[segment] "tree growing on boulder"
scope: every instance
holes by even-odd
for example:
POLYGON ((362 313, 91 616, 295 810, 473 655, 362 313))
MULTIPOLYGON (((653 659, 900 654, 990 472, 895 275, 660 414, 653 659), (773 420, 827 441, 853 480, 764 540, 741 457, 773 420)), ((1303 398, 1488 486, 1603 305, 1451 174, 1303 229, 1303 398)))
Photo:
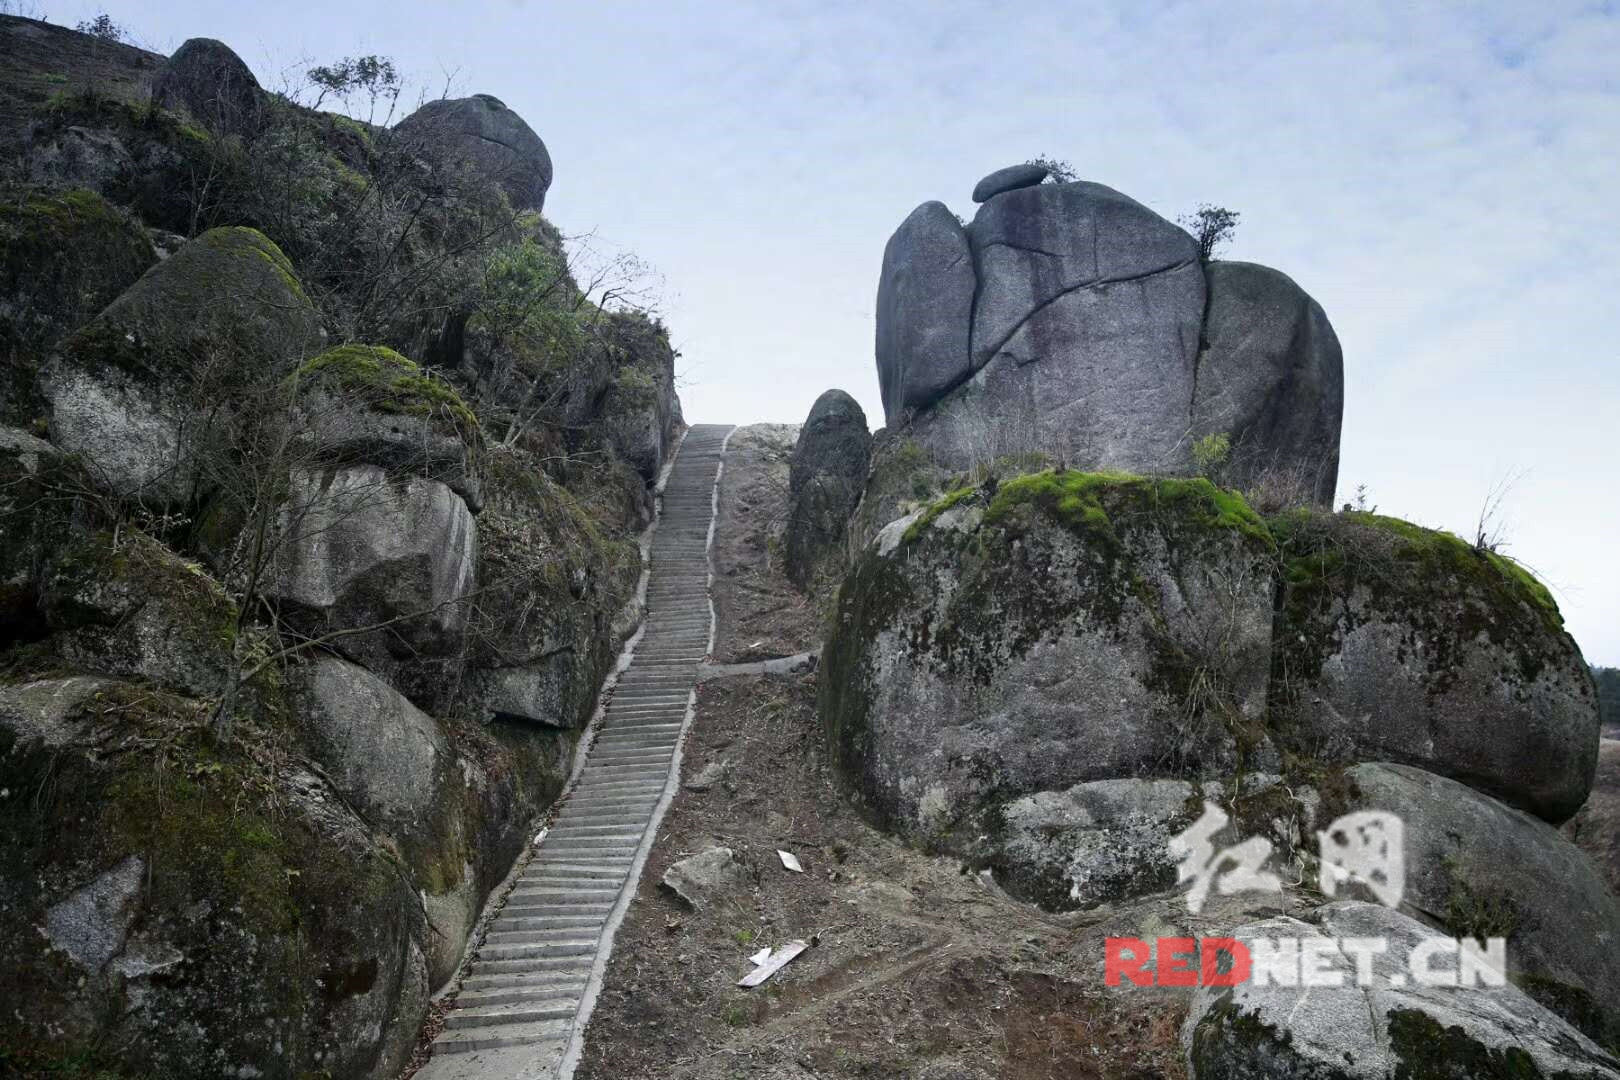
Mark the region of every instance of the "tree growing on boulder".
POLYGON ((113 21, 107 13, 100 13, 91 19, 80 21, 75 27, 77 31, 102 40, 122 43, 128 41, 130 36, 125 27, 113 21))
POLYGON ((1230 242, 1234 234, 1240 217, 1239 213, 1226 208, 1205 203, 1192 212, 1179 216, 1176 222, 1194 236, 1198 243, 1201 261, 1208 263, 1222 246, 1230 242))

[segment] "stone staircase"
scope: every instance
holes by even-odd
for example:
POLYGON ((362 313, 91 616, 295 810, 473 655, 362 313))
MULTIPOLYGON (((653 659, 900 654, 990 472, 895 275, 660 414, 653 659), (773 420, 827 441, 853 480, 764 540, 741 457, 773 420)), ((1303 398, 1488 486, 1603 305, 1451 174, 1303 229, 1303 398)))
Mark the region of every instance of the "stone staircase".
POLYGON ((708 547, 715 484, 729 425, 695 425, 682 441, 665 484, 659 521, 651 542, 646 623, 628 664, 610 692, 595 738, 552 826, 489 927, 418 1080, 500 1080, 556 1077, 577 1028, 582 1029, 594 998, 593 971, 599 973, 625 892, 631 895, 667 789, 675 783, 675 759, 699 665, 712 645, 708 547))

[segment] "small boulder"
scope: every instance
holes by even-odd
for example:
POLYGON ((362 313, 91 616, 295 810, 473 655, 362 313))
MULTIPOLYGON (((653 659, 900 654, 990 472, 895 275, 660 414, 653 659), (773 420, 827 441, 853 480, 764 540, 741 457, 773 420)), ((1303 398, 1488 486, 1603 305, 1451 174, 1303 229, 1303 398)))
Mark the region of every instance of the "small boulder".
POLYGON ((1350 807, 1395 812, 1403 820, 1405 881, 1403 906, 1444 926, 1457 936, 1506 937, 1509 972, 1525 991, 1605 1045, 1620 1045, 1620 953, 1594 945, 1620 933, 1620 906, 1592 862, 1552 826, 1454 781, 1408 766, 1369 763, 1345 770, 1354 795, 1350 807))
POLYGON ((1281 272, 1252 263, 1215 261, 1205 264, 1208 298, 1192 416, 1192 438, 1226 436, 1230 456, 1218 466, 1222 483, 1268 496, 1277 506, 1309 504, 1331 509, 1337 478, 1343 395, 1343 365, 1340 344, 1321 306, 1281 272))
POLYGON ((1313 923, 1283 916, 1239 927, 1231 936, 1248 943, 1258 939, 1298 938, 1307 947, 1330 939, 1377 938, 1387 942, 1387 951, 1371 956, 1371 986, 1356 986, 1356 964, 1346 952, 1329 944, 1312 953, 1323 969, 1340 973, 1342 986, 1282 986, 1254 977, 1230 987, 1202 986, 1196 990, 1182 1037, 1190 1072, 1196 1080, 1239 1077, 1260 1080, 1312 1077, 1321 1080, 1386 1080, 1409 1077, 1578 1077, 1582 1080, 1612 1080, 1620 1076, 1620 1063, 1574 1028, 1512 986, 1422 986, 1409 977, 1413 950, 1438 933, 1407 916, 1375 904, 1342 901, 1317 909, 1313 923))
POLYGON ((1597 754, 1599 717, 1594 681, 1548 590, 1518 564, 1447 534, 1374 514, 1298 511, 1272 519, 1272 528, 1281 541, 1284 579, 1278 610, 1271 726, 1302 756, 1332 762, 1387 761, 1410 765, 1460 781, 1556 824, 1574 815, 1590 790, 1597 754))
POLYGON ((877 817, 906 835, 966 851, 994 826, 1005 805, 1023 795, 1122 777, 1181 779, 1229 774, 1244 743, 1252 767, 1267 767, 1263 723, 1270 667, 1274 547, 1264 524, 1239 498, 1205 482, 1046 471, 983 489, 961 488, 893 527, 894 536, 866 549, 840 589, 835 625, 822 657, 818 707, 834 761, 877 817))
POLYGON ((985 176, 975 185, 971 196, 974 203, 983 203, 1000 193, 1041 184, 1050 174, 1050 168, 1032 163, 1022 163, 1001 168, 985 176))
POLYGON ((52 946, 68 954, 76 964, 90 973, 97 973, 115 956, 121 952, 139 910, 139 900, 147 865, 141 857, 131 854, 77 891, 48 909, 43 930, 52 946))
POLYGON ((515 209, 541 211, 553 176, 552 162, 541 138, 514 112, 493 96, 481 93, 467 98, 437 100, 426 103, 395 126, 394 133, 420 155, 457 168, 465 168, 477 178, 500 185, 507 193, 515 209))
POLYGON ((848 393, 837 389, 824 392, 815 402, 795 444, 790 466, 790 499, 785 558, 787 576, 801 587, 809 587, 823 563, 832 562, 841 573, 843 542, 849 518, 859 500, 867 475, 872 440, 862 408, 848 393))
POLYGON ((376 465, 360 465, 322 470, 298 470, 293 474, 281 524, 284 540, 278 552, 273 594, 295 626, 312 636, 369 627, 377 629, 336 639, 334 647, 357 661, 387 669, 393 662, 423 656, 444 656, 457 648, 468 617, 475 580, 476 524, 465 502, 443 483, 414 477, 397 478, 376 465))
POLYGON ((736 900, 753 885, 747 867, 737 860, 732 849, 727 847, 713 847, 673 863, 662 877, 662 884, 695 909, 700 909, 728 899, 736 900))
POLYGON ((341 793, 375 822, 397 838, 407 836, 430 818, 448 754, 446 739, 435 721, 370 672, 339 659, 326 656, 294 669, 293 692, 300 706, 298 713, 314 754, 341 793))
POLYGON ((252 72, 236 53, 221 41, 204 38, 192 38, 183 43, 156 75, 153 85, 153 102, 161 107, 184 112, 216 134, 252 134, 259 126, 262 92, 252 72))
POLYGON ((942 203, 933 200, 916 207, 891 237, 885 247, 876 301, 876 362, 887 424, 894 426, 906 415, 927 408, 971 374, 969 351, 971 318, 976 278, 967 235, 957 217, 942 203))
POLYGON ((57 748, 70 744, 79 732, 79 726, 72 717, 99 693, 116 685, 116 680, 82 675, 31 681, 0 686, 0 725, 10 732, 19 743, 38 742, 47 747, 57 748))
POLYGON ((293 363, 318 348, 322 335, 319 318, 282 252, 262 234, 248 227, 210 229, 152 268, 88 324, 67 338, 41 373, 52 441, 63 451, 80 456, 96 481, 113 494, 160 503, 185 502, 203 482, 201 464, 225 450, 231 407, 289 371, 293 363), (218 408, 204 411, 195 407, 200 396, 218 408))

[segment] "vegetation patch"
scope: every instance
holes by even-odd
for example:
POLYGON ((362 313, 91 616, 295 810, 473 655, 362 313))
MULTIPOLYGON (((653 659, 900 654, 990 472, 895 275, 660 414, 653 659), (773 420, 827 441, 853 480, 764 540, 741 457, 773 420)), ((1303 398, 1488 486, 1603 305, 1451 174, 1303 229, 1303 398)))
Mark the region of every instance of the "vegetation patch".
POLYGON ((305 362, 298 369, 299 381, 356 397, 381 412, 430 418, 450 426, 466 439, 474 438, 481 428, 476 415, 454 388, 388 347, 348 344, 331 349, 305 362))

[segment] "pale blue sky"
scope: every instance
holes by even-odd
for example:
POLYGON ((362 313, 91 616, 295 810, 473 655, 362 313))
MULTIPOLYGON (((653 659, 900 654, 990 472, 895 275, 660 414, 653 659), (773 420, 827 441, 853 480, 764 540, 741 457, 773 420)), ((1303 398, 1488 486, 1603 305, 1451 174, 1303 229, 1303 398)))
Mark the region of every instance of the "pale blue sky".
MULTIPOLYGON (((872 357, 874 285, 884 240, 916 202, 939 197, 966 216, 972 183, 988 170, 1041 153, 1069 159, 1082 177, 1111 184, 1171 217, 1203 200, 1228 205, 1244 216, 1230 255, 1285 270, 1324 305, 1345 347, 1347 395, 1340 500, 1364 483, 1381 510, 1470 535, 1482 499, 1505 476, 1522 475, 1506 499, 1508 549, 1548 579, 1590 660, 1620 665, 1620 500, 1612 494, 1620 441, 1620 243, 1620 12, 1614 3, 1113 3, 560 3, 106 2, 106 10, 152 48, 167 52, 192 35, 229 42, 272 88, 313 62, 369 51, 392 55, 420 94, 491 92, 520 112, 548 143, 557 171, 546 211, 563 229, 636 251, 664 275, 666 316, 682 353, 688 418, 704 421, 800 420, 822 389, 843 386, 882 423, 872 357)), ((72 23, 104 5, 35 0, 52 21, 72 23)))

